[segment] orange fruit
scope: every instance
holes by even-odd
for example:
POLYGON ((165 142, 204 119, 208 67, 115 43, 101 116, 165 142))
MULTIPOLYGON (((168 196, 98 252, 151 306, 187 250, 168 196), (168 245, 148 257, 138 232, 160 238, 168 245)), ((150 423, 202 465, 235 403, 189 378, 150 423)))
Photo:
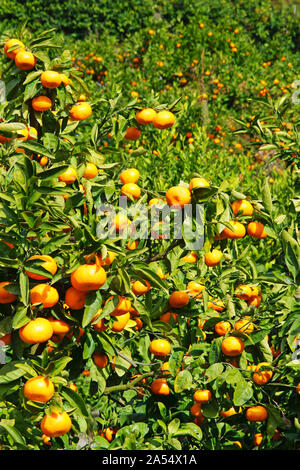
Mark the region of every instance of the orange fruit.
POLYGON ((76 385, 72 383, 73 384, 69 384, 68 387, 72 390, 76 392, 78 391, 78 389, 76 385))
POLYGON ((141 190, 139 186, 134 183, 125 183, 121 188, 121 192, 122 196, 129 197, 130 195, 133 199, 137 199, 139 198, 141 194, 141 190))
POLYGON ((68 433, 72 426, 72 422, 69 416, 66 412, 51 411, 51 415, 45 415, 41 423, 41 429, 42 433, 49 437, 58 437, 68 433))
POLYGON ((181 261, 188 263, 189 263, 193 264, 197 262, 198 258, 196 252, 192 251, 191 252, 182 258, 181 257, 181 261))
POLYGON ((138 180, 140 176, 140 174, 138 170, 134 168, 130 168, 121 172, 120 177, 121 181, 124 185, 128 183, 136 183, 138 180))
POLYGON ((5 345, 9 345, 11 341, 11 334, 9 333, 1 337, 0 338, 0 344, 2 347, 3 343, 5 345))
POLYGON ((14 38, 6 41, 4 45, 4 52, 7 57, 14 60, 17 53, 25 50, 25 46, 22 41, 14 38), (20 46, 18 47, 17 47, 13 50, 9 52, 7 51, 11 48, 15 46, 20 46))
POLYGON ((52 106, 52 103, 50 98, 46 96, 41 96, 34 97, 31 103, 34 110, 39 111, 45 111, 49 110, 52 106))
POLYGON ((170 389, 167 383, 167 380, 163 378, 159 378, 155 380, 154 380, 151 385, 151 392, 156 395, 161 395, 166 396, 170 394, 170 389))
POLYGON ((70 327, 65 321, 57 319, 51 316, 48 319, 52 325, 53 331, 54 334, 63 335, 69 332, 70 331, 70 327))
POLYGON ((178 315, 176 313, 170 312, 166 312, 160 316, 160 321, 164 322, 165 323, 169 323, 172 316, 175 323, 179 322, 178 321, 178 315))
POLYGON ((154 354, 156 356, 165 356, 169 354, 171 350, 171 346, 169 342, 169 341, 162 339, 156 339, 151 341, 149 348, 150 353, 154 354))
POLYGON ((69 167, 62 173, 58 176, 59 181, 64 182, 67 184, 72 184, 77 178, 77 173, 75 169, 71 167, 69 167))
POLYGON ((166 197, 167 203, 171 206, 179 207, 183 208, 184 206, 185 205, 190 203, 191 199, 191 194, 188 188, 181 186, 172 186, 174 187, 169 188, 166 193, 166 197))
POLYGON ((278 441, 282 440, 282 435, 278 429, 275 429, 274 433, 272 437, 272 438, 274 441, 278 441))
POLYGON ((254 296, 250 297, 250 298, 247 302, 248 306, 254 307, 258 307, 260 305, 261 301, 261 295, 256 295, 258 296, 254 296))
POLYGON ((60 75, 62 83, 66 86, 70 84, 71 82, 70 78, 66 75, 66 74, 62 73, 60 75))
POLYGON ((90 104, 85 102, 79 102, 74 104, 71 108, 70 112, 70 116, 71 120, 76 121, 80 121, 86 119, 90 117, 92 113, 92 108, 90 104))
POLYGON ((246 232, 244 225, 239 222, 235 220, 232 220, 228 222, 233 227, 233 231, 227 227, 225 227, 221 234, 223 237, 231 239, 237 239, 242 238, 245 236, 246 232))
POLYGON ((58 291, 53 287, 47 284, 36 284, 30 291, 30 300, 31 304, 41 303, 43 306, 43 308, 48 308, 52 307, 58 303, 59 297, 58 291))
POLYGON ((175 121, 175 116, 172 112, 168 111, 164 110, 166 111, 161 111, 157 113, 152 122, 153 122, 153 126, 158 129, 166 129, 172 127, 175 121))
POLYGON ((115 215, 114 222, 113 222, 117 232, 122 233, 127 226, 131 223, 130 219, 128 219, 126 215, 122 213, 119 213, 115 215))
POLYGON ((250 222, 247 226, 247 233, 252 237, 260 239, 263 239, 267 237, 267 234, 265 230, 264 231, 264 226, 261 222, 253 221, 254 222, 250 222))
MULTIPOLYGON (((237 414, 236 409, 235 411, 234 407, 232 407, 229 409, 224 411, 220 411, 221 416, 225 418, 237 414)), ((240 413, 240 410, 239 411, 240 413)))
MULTIPOLYGON (((131 301, 125 297, 119 296, 118 295, 118 299, 119 301, 116 307, 110 314, 112 316, 124 315, 125 314, 131 310, 131 301)), ((105 303, 107 303, 113 297, 109 297, 105 303)))
POLYGON ((87 98, 85 94, 80 94, 77 100, 77 102, 85 102, 87 98))
POLYGON ((243 215, 247 215, 250 216, 253 214, 253 210, 254 210, 252 205, 249 201, 245 200, 237 200, 232 203, 232 208, 234 215, 238 215, 236 214, 240 213, 243 215))
POLYGON ((188 294, 192 297, 200 298, 204 295, 201 293, 205 290, 205 286, 195 281, 191 281, 187 284, 186 288, 188 292, 188 294))
POLYGON ((208 188, 210 187, 210 183, 204 178, 200 177, 195 177, 191 179, 189 185, 189 190, 192 191, 195 189, 202 188, 208 188))
POLYGON ((27 71, 27 70, 31 70, 36 64, 36 58, 31 52, 23 50, 20 50, 15 56, 14 60, 16 65, 19 69, 27 71))
POLYGON ((98 321, 97 323, 93 323, 99 316, 101 314, 102 310, 103 309, 99 309, 95 316, 92 318, 92 325, 94 329, 98 332, 105 331, 108 327, 109 326, 105 326, 105 323, 103 318, 98 321))
POLYGON ((80 291, 74 288, 75 287, 71 287, 66 290, 65 297, 65 303, 70 309, 74 310, 78 310, 84 308, 85 304, 86 296, 86 292, 80 291))
POLYGON ((94 363, 100 368, 104 368, 106 367, 108 363, 108 359, 105 353, 95 352, 92 356, 94 363))
POLYGON ((253 438, 253 444, 256 446, 260 446, 263 440, 263 436, 262 433, 256 433, 253 438))
POLYGON ((191 414, 196 417, 200 417, 204 415, 202 415, 201 403, 195 402, 197 403, 194 403, 190 409, 191 414))
POLYGON ((76 270, 71 273, 71 283, 74 288, 80 291, 86 292, 92 290, 97 290, 105 284, 107 278, 105 270, 101 266, 97 266, 97 264, 84 264, 79 266, 76 270))
POLYGON ((240 285, 236 288, 235 292, 236 296, 241 299, 246 300, 248 300, 253 294, 252 288, 250 286, 246 285, 240 285))
POLYGON ((50 339, 53 334, 53 329, 51 323, 46 318, 39 317, 34 320, 29 321, 27 324, 19 329, 19 335, 23 342, 30 344, 42 343, 50 339))
POLYGON ((113 438, 117 431, 108 427, 103 430, 99 432, 100 436, 104 437, 108 442, 112 442, 113 438))
POLYGON ((127 128, 124 138, 127 140, 136 140, 140 138, 141 134, 141 131, 136 127, 132 126, 127 128))
POLYGON ((222 341, 221 348, 224 355, 232 357, 239 355, 243 352, 244 348, 244 344, 242 340, 240 338, 233 336, 228 336, 222 341))
POLYGON ((299 394, 300 396, 300 382, 299 382, 296 387, 296 391, 298 395, 299 394))
POLYGON ((132 290, 135 295, 142 295, 146 293, 150 290, 151 287, 149 282, 146 280, 140 281, 138 280, 132 283, 132 290))
POLYGON ((223 254, 220 250, 214 249, 211 251, 206 253, 205 256, 205 264, 210 267, 211 267, 215 266, 219 264, 222 258, 223 254))
POLYGON ((108 266, 111 265, 116 258, 116 253, 115 253, 111 251, 107 251, 107 255, 105 259, 103 261, 102 259, 102 255, 98 256, 98 261, 100 265, 104 266, 104 265, 108 266))
POLYGON ((273 371, 271 370, 259 370, 264 366, 269 366, 269 364, 267 363, 261 363, 257 365, 256 370, 252 375, 252 378, 254 382, 258 385, 264 385, 270 381, 273 375, 273 371))
POLYGON ((169 361, 165 362, 160 366, 160 370, 163 374, 167 374, 170 373, 169 362, 167 362, 169 361))
MULTIPOLYGON (((41 266, 48 271, 53 275, 57 272, 57 265, 55 261, 51 256, 47 255, 35 255, 28 258, 28 262, 29 260, 33 260, 35 259, 45 261, 41 266)), ((37 280, 45 280, 49 278, 50 277, 40 275, 33 273, 30 272, 30 268, 29 268, 25 271, 29 278, 37 280)))
POLYGON ((268 417, 268 413, 265 407, 264 407, 260 405, 256 405, 256 406, 249 407, 246 411, 246 419, 252 422, 258 422, 265 421, 268 417))
POLYGON ((40 77, 42 85, 47 88, 52 89, 56 88, 62 83, 62 79, 60 74, 57 72, 50 70, 42 72, 41 77, 40 77))
POLYGON ((31 378, 27 380, 24 386, 24 395, 30 400, 45 403, 51 399, 54 394, 54 386, 51 380, 45 377, 41 376, 37 376, 31 378))
POLYGON ((83 175, 84 178, 88 179, 92 179, 96 177, 98 173, 98 170, 95 164, 89 162, 87 163, 86 164, 85 171, 83 175))
POLYGON ((212 395, 211 394, 210 390, 206 389, 195 390, 193 397, 194 401, 198 403, 206 403, 210 401, 212 395))
POLYGON ((237 321, 234 326, 235 330, 240 331, 246 334, 252 333, 254 329, 254 325, 251 320, 251 317, 247 316, 237 321))
POLYGON ((183 291, 174 291, 169 297, 169 305, 174 308, 181 308, 185 306, 189 303, 189 296, 187 292, 183 291))
POLYGON ((12 284, 11 282, 3 281, 5 282, 0 282, 0 304, 6 304, 13 303, 17 298, 18 297, 14 294, 9 292, 4 288, 7 286, 12 284))
POLYGON ((224 336, 225 335, 231 330, 231 326, 230 322, 226 321, 221 321, 217 323, 216 323, 214 328, 216 333, 220 336, 224 336))
POLYGON ((225 305, 222 300, 216 298, 214 299, 209 301, 208 304, 208 308, 211 308, 216 311, 223 311, 225 309, 225 305))
POLYGON ((152 123, 155 118, 157 114, 155 110, 151 108, 144 108, 136 113, 136 119, 138 123, 138 124, 145 125, 152 123))
POLYGON ((123 330, 126 326, 130 318, 130 314, 128 311, 127 313, 120 315, 116 316, 116 320, 113 322, 112 329, 113 332, 119 332, 123 330))

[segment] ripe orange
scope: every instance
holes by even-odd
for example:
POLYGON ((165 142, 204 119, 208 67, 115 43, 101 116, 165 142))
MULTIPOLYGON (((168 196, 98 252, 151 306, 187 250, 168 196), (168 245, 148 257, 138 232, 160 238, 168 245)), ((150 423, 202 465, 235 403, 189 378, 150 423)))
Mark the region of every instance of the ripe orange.
POLYGON ((236 214, 240 213, 243 215, 247 215, 250 216, 253 214, 253 210, 254 210, 252 205, 249 201, 245 200, 237 200, 232 203, 232 208, 234 215, 238 215, 236 214))
POLYGON ((151 341, 149 348, 150 353, 154 354, 156 356, 165 356, 169 354, 171 350, 171 346, 169 342, 169 341, 162 339, 156 339, 151 341))
POLYGON ((102 309, 99 309, 98 311, 92 319, 92 325, 94 329, 98 332, 105 331, 108 327, 109 326, 105 326, 105 323, 103 318, 98 321, 99 322, 94 323, 94 321, 98 318, 102 311, 102 309))
POLYGON ((180 186, 172 186, 174 187, 169 188, 166 193, 166 197, 167 203, 171 206, 179 207, 183 208, 184 206, 185 205, 190 203, 191 199, 191 194, 188 188, 180 186))
POLYGON ((258 422, 265 421, 268 417, 268 413, 265 407, 264 407, 260 405, 256 405, 256 406, 249 407, 246 411, 246 419, 252 422, 258 422))
POLYGON ((185 306, 189 303, 189 296, 187 292, 183 291, 174 291, 169 297, 169 305, 174 308, 181 308, 185 306))
POLYGON ((36 58, 31 52, 23 50, 20 50, 15 56, 14 60, 16 65, 19 69, 27 71, 27 70, 31 70, 36 64, 36 58))
MULTIPOLYGON (((57 265, 55 261, 51 256, 45 255, 35 255, 27 259, 29 260, 33 260, 35 259, 45 261, 41 266, 48 271, 53 275, 57 272, 57 265)), ((25 271, 29 278, 37 280, 45 280, 49 278, 50 277, 40 275, 33 273, 30 272, 30 268, 29 267, 27 271, 25 271)))
POLYGON ((250 297, 250 298, 247 302, 248 306, 255 307, 259 307, 259 306, 261 302, 261 295, 259 294, 260 295, 250 297))
POLYGON ((300 383, 299 381, 296 387, 296 391, 299 396, 300 394, 300 383))
POLYGON ((30 294, 30 300, 31 304, 35 304, 40 303, 43 305, 43 308, 48 308, 52 307, 58 303, 59 297, 58 291, 53 287, 47 284, 37 284, 31 289, 30 294))
POLYGON ((122 233, 124 230, 131 222, 126 215, 122 213, 118 213, 115 217, 113 223, 115 227, 117 232, 122 233))
POLYGON ((127 140, 136 140, 140 138, 141 134, 141 131, 136 127, 132 126, 127 128, 124 138, 127 140))
POLYGON ((206 403, 210 401, 212 395, 211 394, 210 390, 206 389, 195 390, 193 397, 194 401, 198 403, 206 403))
POLYGON ((0 345, 9 345, 11 342, 11 334, 9 333, 1 337, 0 338, 0 345))
POLYGON ((221 348, 224 355, 232 357, 239 355, 243 352, 244 348, 244 344, 242 340, 240 338, 233 336, 228 336, 222 341, 221 348))
POLYGON ((211 308, 216 311, 223 311, 225 309, 225 305, 221 299, 216 298, 211 300, 208 303, 208 308, 211 308))
MULTIPOLYGON (((224 411, 220 411, 221 416, 225 418, 229 417, 238 413, 236 411, 233 406, 229 409, 224 411)), ((240 413, 241 409, 241 407, 239 410, 240 413)))
POLYGON ((139 198, 141 194, 141 190, 139 186, 134 183, 125 183, 121 188, 121 192, 122 196, 129 197, 130 195, 133 199, 137 199, 139 198))
POLYGON ((161 395, 166 396, 170 394, 170 389, 167 383, 167 380, 163 378, 159 378, 155 380, 154 380, 151 385, 151 392, 156 395, 161 395))
POLYGON ((52 106, 52 103, 50 98, 46 96, 41 96, 34 97, 31 103, 34 110, 39 111, 45 111, 49 110, 52 106))
POLYGON ((78 290, 73 287, 69 287, 71 288, 68 288, 65 294, 65 302, 71 310, 78 310, 84 308, 85 304, 86 296, 86 292, 83 292, 78 290))
POLYGON ((14 60, 17 53, 25 50, 25 46, 22 41, 14 38, 6 41, 4 45, 4 52, 7 57, 14 60), (13 50, 9 52, 7 51, 11 48, 15 46, 19 46, 21 47, 17 47, 13 50))
POLYGON ((23 342, 30 344, 42 343, 50 339, 53 334, 53 329, 51 323, 46 318, 39 317, 34 320, 29 321, 27 324, 19 329, 19 335, 23 342))
POLYGON ((261 363, 257 365, 256 370, 252 375, 252 378, 254 382, 258 385, 264 385, 270 381, 273 375, 273 371, 271 370, 259 370, 264 366, 269 366, 269 364, 267 363, 261 363))
POLYGON ((51 399, 54 394, 54 386, 52 382, 48 378, 41 376, 37 376, 31 378, 27 380, 24 386, 24 395, 30 400, 45 403, 51 399))
POLYGON ((95 352, 92 356, 94 363, 100 368, 104 368, 106 367, 108 363, 108 359, 105 353, 95 352))
POLYGON ((256 446, 260 446, 263 440, 263 436, 262 433, 256 433, 253 438, 253 444, 256 446))
POLYGON ((231 326, 230 322, 226 321, 221 321, 217 323, 216 323, 214 328, 216 333, 220 336, 224 336, 225 335, 231 330, 231 326))
POLYGON ((195 189, 202 188, 208 188, 210 187, 210 183, 204 178, 200 177, 195 177, 191 179, 189 185, 189 190, 192 191, 195 189))
POLYGON ((231 220, 230 222, 229 220, 230 225, 233 227, 233 231, 227 227, 225 227, 221 234, 223 237, 231 239, 237 239, 242 238, 245 236, 246 232, 244 225, 239 222, 235 220, 231 220))
POLYGON ((178 315, 176 313, 170 312, 166 312, 160 316, 160 321, 164 322, 165 323, 169 323, 172 316, 175 323, 179 322, 178 321, 178 315))
POLYGON ((107 254, 106 258, 103 261, 102 259, 102 255, 98 256, 98 260, 99 264, 103 266, 105 265, 107 266, 111 265, 116 258, 116 253, 112 252, 113 251, 108 251, 107 254))
POLYGON ((76 121, 80 121, 86 119, 90 117, 92 113, 92 109, 90 104, 85 102, 78 102, 73 105, 70 111, 70 116, 71 120, 76 121))
MULTIPOLYGON (((110 314, 112 316, 124 315, 125 314, 131 310, 131 301, 125 297, 119 296, 118 297, 119 301, 116 307, 110 314)), ((109 297, 105 303, 107 303, 113 297, 109 297)))
POLYGON ((188 293, 191 297, 202 298, 203 296, 202 292, 205 290, 205 286, 195 281, 191 281, 187 284, 186 288, 188 292, 188 293))
POLYGON ((121 172, 120 177, 121 181, 123 184, 132 183, 136 183, 138 180, 140 176, 140 174, 138 170, 134 168, 130 168, 121 172))
POLYGON ((41 423, 41 429, 42 433, 49 437, 58 437, 63 435, 67 433, 71 428, 72 422, 69 416, 66 412, 51 411, 51 415, 45 415, 41 423))
POLYGON ((52 89, 56 88, 62 83, 62 79, 61 75, 57 72, 50 70, 42 72, 41 77, 40 77, 42 85, 47 88, 52 89))
POLYGON ((193 264, 197 262, 198 258, 196 252, 192 251, 190 253, 185 256, 181 258, 181 261, 188 263, 192 263, 193 264))
POLYGON ((267 234, 264 228, 264 225, 260 222, 252 221, 254 222, 250 222, 247 227, 247 233, 252 237, 260 239, 263 239, 267 237, 267 234))
POLYGON ((241 299, 246 300, 248 300, 253 294, 252 288, 250 286, 246 285, 240 285, 236 288, 235 292, 236 296, 241 299))
POLYGON ((168 111, 164 110, 166 111, 161 111, 157 113, 153 120, 153 126, 158 129, 166 129, 172 127, 175 121, 175 116, 172 112, 168 111))
POLYGON ((69 388, 74 391, 77 392, 78 390, 77 386, 74 384, 72 383, 68 385, 69 388))
POLYGON ((4 288, 7 286, 12 284, 11 282, 3 281, 5 282, 0 282, 0 304, 8 304, 14 302, 17 298, 18 297, 14 294, 9 292, 4 288))
POLYGON ((130 318, 130 314, 128 311, 127 313, 120 315, 116 316, 116 320, 113 322, 112 329, 113 332, 119 332, 123 330, 126 326, 130 318))
POLYGON ((234 326, 235 330, 240 331, 241 331, 246 334, 252 333, 254 329, 254 325, 251 320, 251 317, 247 316, 245 316, 245 317, 237 321, 234 326))
POLYGON ((86 264, 79 266, 76 270, 71 273, 71 283, 74 288, 80 291, 86 292, 92 290, 97 290, 105 284, 107 278, 105 270, 101 266, 97 266, 97 264, 86 264))
POLYGON ((205 264, 210 267, 211 267, 215 266, 219 264, 222 258, 223 254, 220 250, 214 249, 211 251, 206 253, 205 256, 205 264))
POLYGON ((135 295, 142 295, 146 293, 150 290, 151 286, 149 282, 146 280, 141 281, 137 280, 138 281, 133 282, 132 286, 132 290, 135 295))
POLYGON ((58 176, 59 181, 64 182, 67 184, 72 184, 77 178, 77 173, 75 169, 71 167, 69 167, 62 173, 58 176))
POLYGON ((116 434, 117 430, 113 429, 112 429, 109 427, 101 431, 99 431, 100 436, 104 437, 108 442, 112 442, 113 439, 115 434, 116 434))
POLYGON ((157 114, 155 110, 151 108, 145 108, 137 112, 136 117, 138 124, 145 125, 152 123, 155 118, 157 114))
POLYGON ((200 417, 204 415, 202 415, 201 403, 195 402, 197 403, 194 403, 190 409, 191 414, 196 417, 200 417))
POLYGON ((62 83, 66 86, 70 84, 71 82, 70 78, 66 75, 66 74, 62 73, 60 75, 62 83))
POLYGON ((96 177, 98 173, 98 170, 95 164, 89 162, 87 163, 86 164, 85 171, 83 175, 84 178, 88 179, 92 179, 96 177))
POLYGON ((85 102, 87 99, 86 95, 84 94, 80 94, 77 100, 77 102, 85 102))
POLYGON ((70 327, 65 321, 57 319, 51 316, 47 319, 49 320, 51 324, 53 329, 53 333, 59 335, 64 335, 70 331, 70 327))

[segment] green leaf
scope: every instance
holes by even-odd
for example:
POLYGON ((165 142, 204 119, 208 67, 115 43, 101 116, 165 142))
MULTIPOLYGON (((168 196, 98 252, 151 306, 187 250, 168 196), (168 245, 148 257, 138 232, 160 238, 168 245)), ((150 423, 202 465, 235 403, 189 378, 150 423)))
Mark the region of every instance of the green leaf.
POLYGON ((64 398, 74 407, 78 409, 83 416, 88 417, 89 415, 88 411, 85 404, 83 400, 79 394, 68 387, 64 386, 63 385, 61 392, 60 392, 63 397, 64 398))
POLYGON ((263 184, 262 191, 262 201, 265 209, 269 215, 271 215, 273 210, 272 199, 269 183, 268 181, 268 177, 266 177, 263 184))
POLYGON ((233 402, 235 406, 241 406, 251 399, 253 395, 252 384, 243 379, 236 384, 233 396, 233 402))
POLYGON ((20 363, 20 361, 11 361, 3 366, 0 370, 0 384, 5 384, 16 380, 23 376, 26 372, 15 365, 20 363))
POLYGON ((193 384, 193 378, 191 374, 188 370, 184 370, 179 372, 176 376, 174 383, 174 392, 177 393, 181 393, 182 391, 191 389, 193 384))
POLYGON ((0 422, 0 427, 4 429, 10 436, 13 440, 15 442, 25 447, 25 441, 23 437, 20 433, 15 427, 10 425, 6 423, 4 419, 3 418, 0 422))
POLYGON ((45 372, 47 375, 54 376, 59 375, 61 371, 63 371, 66 367, 68 363, 72 361, 72 358, 70 357, 63 357, 55 361, 51 361, 48 366, 45 372))
POLYGON ((82 327, 85 328, 92 320, 92 319, 97 313, 101 307, 102 303, 102 297, 100 291, 97 291, 93 292, 89 292, 86 298, 84 312, 82 320, 82 327))

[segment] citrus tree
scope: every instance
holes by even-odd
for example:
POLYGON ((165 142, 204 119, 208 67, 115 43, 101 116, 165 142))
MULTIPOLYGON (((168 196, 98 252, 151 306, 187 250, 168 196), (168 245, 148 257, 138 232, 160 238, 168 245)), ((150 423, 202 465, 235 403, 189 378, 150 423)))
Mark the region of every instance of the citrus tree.
MULTIPOLYGON (((113 85, 111 98, 93 97, 79 70, 74 69, 71 51, 58 49, 52 29, 33 37, 25 30, 16 38, 5 38, 4 45, 6 99, 1 105, 0 240, 0 337, 4 356, 0 370, 0 440, 2 449, 131 449, 231 449, 281 446, 287 449, 297 449, 299 397, 299 361, 297 355, 299 328, 299 234, 296 221, 300 201, 294 190, 298 168, 289 171, 290 202, 284 206, 271 191, 268 176, 264 179, 256 196, 243 193, 236 179, 226 179, 219 185, 193 168, 187 180, 179 179, 171 188, 165 180, 154 186, 142 162, 147 151, 139 146, 125 156, 121 146, 137 141, 144 135, 158 143, 169 142, 178 116, 178 100, 162 104, 156 95, 147 106, 140 107, 136 97, 125 103, 119 86, 113 85), (102 142, 108 135, 112 143, 103 150, 102 142)), ((256 119, 251 128, 240 121, 241 132, 260 132, 268 139, 256 119)))

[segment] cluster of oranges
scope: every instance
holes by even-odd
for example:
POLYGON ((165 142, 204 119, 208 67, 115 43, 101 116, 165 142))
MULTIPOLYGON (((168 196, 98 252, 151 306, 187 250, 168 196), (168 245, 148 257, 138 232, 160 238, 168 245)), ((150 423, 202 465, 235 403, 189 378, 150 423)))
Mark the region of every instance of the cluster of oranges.
MULTIPOLYGON (((175 122, 175 115, 171 111, 165 110, 160 111, 156 112, 156 110, 152 108, 143 108, 136 113, 136 120, 138 124, 142 126, 152 124, 155 128, 160 129, 167 129, 173 126, 175 122)), ((127 140, 138 140, 141 136, 141 130, 135 126, 131 126, 126 129, 125 138, 127 140)))

